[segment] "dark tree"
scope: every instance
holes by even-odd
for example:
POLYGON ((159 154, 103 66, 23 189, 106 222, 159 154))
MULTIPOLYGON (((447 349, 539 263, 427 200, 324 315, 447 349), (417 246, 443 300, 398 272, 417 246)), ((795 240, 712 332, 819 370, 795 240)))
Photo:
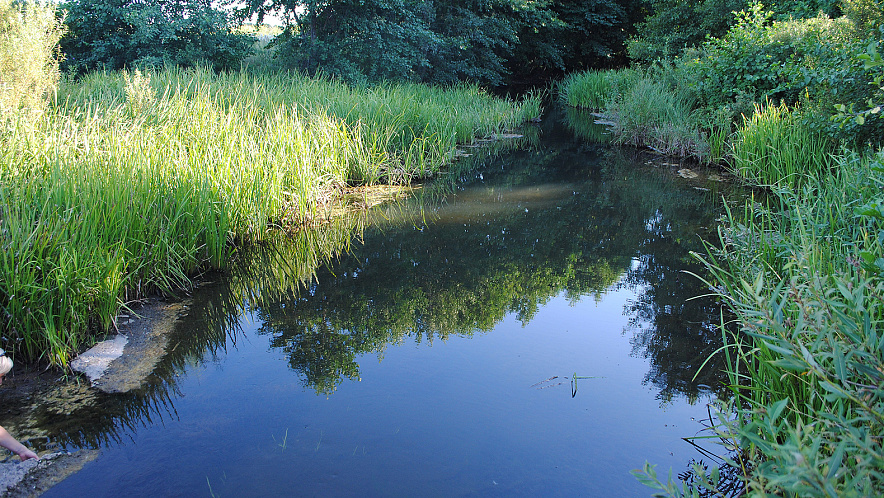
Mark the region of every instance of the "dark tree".
POLYGON ((234 32, 232 22, 225 13, 213 8, 208 0, 73 0, 65 4, 68 32, 61 42, 61 50, 65 55, 64 68, 79 73, 100 68, 115 69, 137 66, 154 66, 168 64, 188 66, 207 63, 217 70, 237 69, 241 61, 251 53, 254 40, 252 36, 234 32))
POLYGON ((624 61, 625 44, 640 3, 636 1, 583 0, 576 2, 548 0, 330 0, 321 2, 308 0, 250 0, 238 6, 242 18, 257 15, 259 19, 271 12, 286 13, 293 21, 278 42, 280 56, 284 64, 312 73, 323 72, 352 82, 398 80, 444 83, 466 80, 494 86, 529 77, 559 75, 567 71, 589 67, 611 66, 624 61))

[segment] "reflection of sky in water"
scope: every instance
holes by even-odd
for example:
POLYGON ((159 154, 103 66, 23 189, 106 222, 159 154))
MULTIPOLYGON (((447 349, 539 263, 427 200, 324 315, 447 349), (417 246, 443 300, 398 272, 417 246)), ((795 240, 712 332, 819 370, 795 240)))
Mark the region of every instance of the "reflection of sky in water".
MULTIPOLYGON (((139 422, 126 429, 117 424, 118 442, 106 445, 100 458, 52 490, 46 496, 148 494, 208 495, 435 496, 646 496, 651 494, 628 473, 648 461, 679 472, 696 453, 682 438, 698 433, 709 390, 692 383, 693 373, 720 337, 708 325, 719 317, 714 304, 684 300, 703 291, 696 281, 681 271, 693 263, 687 250, 697 248, 697 231, 714 217, 701 193, 655 169, 615 160, 572 141, 541 152, 516 152, 487 167, 473 183, 424 211, 390 207, 383 228, 365 230, 364 241, 323 269, 294 297, 289 293, 299 280, 285 275, 286 253, 231 269, 229 283, 206 287, 196 295, 192 315, 180 324, 175 340, 207 336, 168 355, 153 387, 168 390, 172 407, 141 408, 139 422)), ((106 407, 150 402, 130 397, 104 397, 106 407)), ((721 383, 714 374, 699 380, 707 386, 721 383)))
POLYGON ((257 317, 243 317, 244 335, 230 353, 212 362, 189 367, 180 385, 175 418, 139 430, 120 445, 105 449, 103 457, 49 493, 58 496, 88 488, 93 496, 112 496, 126 489, 165 494, 175 486, 174 495, 206 495, 210 486, 215 495, 412 495, 416 493, 445 496, 477 493, 481 495, 606 496, 648 495, 627 472, 648 460, 680 469, 692 453, 681 437, 694 434, 701 427, 689 417, 702 417, 704 409, 675 401, 662 410, 653 390, 641 385, 648 361, 631 357, 629 339, 623 335, 623 307, 633 293, 622 290, 608 293, 599 303, 589 297, 572 304, 562 296, 549 301, 526 327, 510 315, 487 334, 419 345, 407 340, 387 347, 381 358, 370 353, 360 357, 361 381, 344 383, 328 398, 304 389, 288 368, 284 352, 268 348, 266 336, 257 335, 257 317), (573 399, 570 378, 575 373, 592 379, 580 379, 573 399))

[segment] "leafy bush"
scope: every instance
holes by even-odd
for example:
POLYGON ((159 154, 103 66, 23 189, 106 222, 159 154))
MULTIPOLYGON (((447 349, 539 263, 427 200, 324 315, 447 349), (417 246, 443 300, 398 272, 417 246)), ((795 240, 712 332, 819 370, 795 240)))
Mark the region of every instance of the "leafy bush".
POLYGON ((63 26, 56 17, 55 10, 51 4, 40 4, 31 0, 24 2, 14 2, 10 0, 0 0, 0 116, 6 118, 19 115, 20 111, 32 116, 40 113, 58 81, 57 43, 63 32, 63 26))
POLYGON ((63 6, 67 11, 68 32, 61 41, 61 49, 65 56, 64 68, 76 73, 105 68, 113 70, 140 67, 155 67, 170 64, 191 67, 207 63, 216 70, 238 69, 244 58, 251 54, 254 41, 253 35, 234 31, 232 23, 225 13, 210 7, 203 0, 104 0, 100 2, 85 0, 72 0, 63 6))
POLYGON ((754 4, 750 10, 739 13, 737 24, 722 38, 706 40, 699 52, 690 55, 681 62, 702 104, 714 108, 747 99, 755 102, 780 101, 793 105, 804 99, 803 106, 817 106, 828 114, 837 98, 852 101, 862 100, 869 95, 867 72, 855 55, 865 41, 857 39, 847 18, 833 20, 824 16, 811 19, 771 22, 772 12, 762 10, 761 4, 754 4))

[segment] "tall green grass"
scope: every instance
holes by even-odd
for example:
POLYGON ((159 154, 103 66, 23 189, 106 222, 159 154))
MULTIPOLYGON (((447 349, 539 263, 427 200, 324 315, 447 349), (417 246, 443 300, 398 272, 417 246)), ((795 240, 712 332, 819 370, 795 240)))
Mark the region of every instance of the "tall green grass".
POLYGON ((610 100, 630 87, 641 77, 641 72, 630 69, 622 70, 592 70, 570 74, 559 84, 560 94, 560 100, 566 105, 598 111, 604 110, 610 100))
MULTIPOLYGON (((880 440, 884 430, 884 312, 884 214, 884 153, 875 158, 841 156, 835 172, 825 172, 806 181, 800 190, 780 189, 770 206, 750 202, 742 212, 730 212, 717 243, 703 258, 713 277, 709 285, 718 292, 735 315, 739 333, 725 334, 726 344, 720 354, 726 355, 732 399, 721 403, 715 433, 725 444, 732 457, 723 465, 731 469, 710 473, 695 468, 694 489, 718 490, 720 474, 735 470, 749 494, 785 496, 880 496, 884 490, 884 454, 880 440)), ((652 467, 645 467, 644 481, 675 496, 691 495, 692 489, 658 481, 652 467)))
POLYGON ((605 113, 613 123, 612 132, 617 138, 617 142, 633 145, 645 145, 665 155, 706 159, 709 154, 709 145, 701 136, 694 123, 693 110, 693 101, 688 95, 674 91, 662 83, 645 78, 636 81, 621 94, 608 102, 605 113))
POLYGON ((243 73, 216 75, 207 71, 170 69, 146 73, 96 73, 60 84, 57 102, 35 123, 12 122, 0 135, 0 308, 0 327, 8 348, 31 359, 41 358, 62 366, 97 331, 108 330, 122 304, 151 292, 174 293, 187 288, 194 273, 223 266, 235 244, 262 240, 275 227, 293 226, 315 218, 316 211, 349 184, 405 183, 437 173, 455 158, 455 145, 507 131, 539 113, 539 98, 520 103, 494 98, 472 85, 438 89, 414 85, 389 85, 358 90, 334 81, 290 75, 251 76, 243 73))
POLYGON ((801 122, 798 111, 792 110, 783 105, 777 106, 756 106, 754 114, 737 130, 733 145, 734 169, 738 175, 756 184, 795 188, 799 188, 810 180, 826 173, 834 166, 833 155, 836 151, 834 142, 824 135, 814 132, 801 122))
POLYGON ((632 69, 603 71, 590 71, 569 75, 561 84, 560 99, 568 105, 596 110, 603 116, 602 122, 607 122, 614 142, 638 146, 646 146, 664 155, 690 157, 706 162, 722 160, 722 133, 703 133, 697 122, 694 97, 688 92, 673 88, 651 73, 646 74, 632 69))

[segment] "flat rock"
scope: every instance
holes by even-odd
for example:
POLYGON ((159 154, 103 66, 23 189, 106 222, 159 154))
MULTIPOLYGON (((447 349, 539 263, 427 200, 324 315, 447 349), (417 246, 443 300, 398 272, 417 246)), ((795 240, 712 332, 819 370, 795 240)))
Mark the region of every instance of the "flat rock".
POLYGON ((94 388, 109 393, 122 393, 141 387, 164 354, 168 343, 168 333, 172 330, 179 315, 187 308, 184 303, 154 303, 138 310, 139 314, 136 320, 127 320, 119 327, 120 335, 103 342, 77 357, 71 364, 72 368, 87 375, 94 388))
POLYGON ((113 338, 100 342, 85 352, 81 354, 71 362, 71 366, 72 370, 85 374, 94 386, 105 372, 112 361, 122 356, 125 347, 128 342, 128 338, 125 335, 119 334, 113 338))

